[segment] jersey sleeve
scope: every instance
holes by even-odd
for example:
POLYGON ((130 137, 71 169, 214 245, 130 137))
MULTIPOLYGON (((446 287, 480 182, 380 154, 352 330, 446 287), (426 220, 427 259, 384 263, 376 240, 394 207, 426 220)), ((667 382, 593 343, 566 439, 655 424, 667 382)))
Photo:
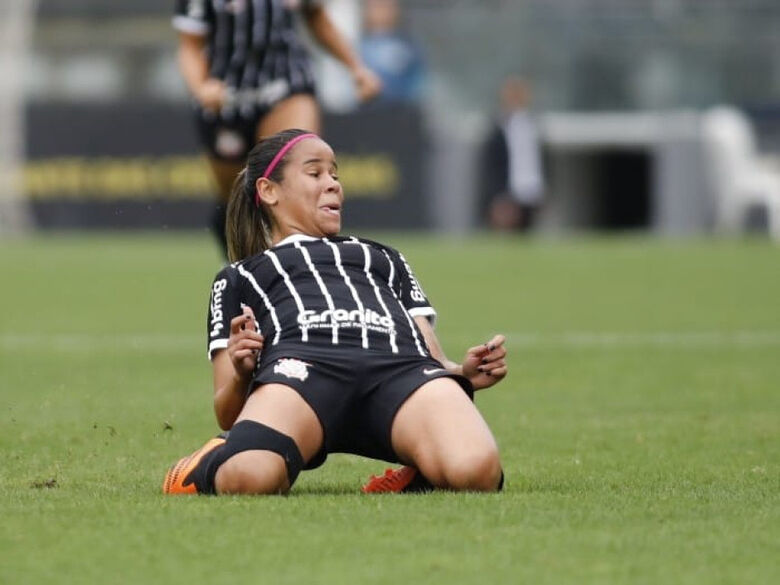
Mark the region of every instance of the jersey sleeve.
POLYGON ((175 0, 175 9, 172 21, 173 27, 180 32, 188 33, 198 35, 205 35, 209 33, 212 27, 213 19, 214 15, 211 0, 175 0))
POLYGON ((212 284, 207 315, 207 350, 209 359, 212 359, 215 350, 226 348, 230 334, 230 321, 242 312, 237 283, 237 270, 231 266, 226 266, 216 276, 212 284))
POLYGON ((436 312, 429 301, 405 257, 398 251, 388 247, 386 250, 393 267, 395 278, 394 288, 401 302, 411 317, 425 316, 433 326, 436 319, 436 312))

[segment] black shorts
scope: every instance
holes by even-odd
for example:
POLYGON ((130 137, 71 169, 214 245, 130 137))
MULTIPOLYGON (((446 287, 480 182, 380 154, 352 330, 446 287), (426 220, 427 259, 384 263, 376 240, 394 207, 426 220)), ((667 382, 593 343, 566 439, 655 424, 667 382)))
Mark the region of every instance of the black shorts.
POLYGON ((329 453, 349 453, 392 462, 399 462, 391 443, 392 423, 400 407, 420 386, 433 379, 445 377, 454 379, 471 398, 474 389, 466 378, 453 374, 442 368, 441 364, 431 358, 420 356, 399 356, 382 352, 333 350, 317 350, 316 359, 311 359, 313 353, 308 348, 305 357, 290 352, 277 355, 264 363, 253 379, 252 387, 270 383, 280 383, 294 388, 314 410, 324 430, 324 444, 322 450, 306 465, 307 470, 321 465, 329 453))
POLYGON ((247 111, 237 109, 221 113, 217 113, 205 110, 197 104, 194 105, 197 132, 202 145, 210 156, 219 160, 244 164, 248 153, 257 141, 257 132, 260 121, 279 102, 293 95, 300 94, 314 94, 313 88, 298 91, 294 91, 282 96, 273 103, 261 105, 255 105, 247 111))

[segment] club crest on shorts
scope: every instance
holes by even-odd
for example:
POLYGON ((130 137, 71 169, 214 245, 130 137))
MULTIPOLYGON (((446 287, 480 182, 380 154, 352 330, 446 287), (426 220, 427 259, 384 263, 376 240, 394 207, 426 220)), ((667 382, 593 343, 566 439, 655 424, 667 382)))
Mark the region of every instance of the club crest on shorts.
POLYGON ((309 375, 308 370, 308 366, 311 365, 298 359, 286 358, 280 358, 274 366, 274 374, 280 374, 289 378, 299 379, 301 381, 305 381, 309 375))
POLYGON ((240 155, 245 147, 245 141, 241 134, 235 131, 227 129, 219 129, 216 136, 215 149, 221 156, 232 157, 240 155))

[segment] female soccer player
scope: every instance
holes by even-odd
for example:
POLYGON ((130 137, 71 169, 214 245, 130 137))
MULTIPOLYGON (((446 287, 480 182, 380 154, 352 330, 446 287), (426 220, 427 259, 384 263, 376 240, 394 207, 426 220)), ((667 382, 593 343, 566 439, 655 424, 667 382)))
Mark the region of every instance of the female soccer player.
POLYGON ((225 246, 225 208, 233 181, 244 164, 247 153, 261 136, 267 136, 286 128, 299 127, 315 132, 320 131, 320 111, 314 96, 315 85, 309 57, 296 31, 296 13, 300 12, 313 36, 351 71, 359 98, 367 101, 382 89, 378 77, 365 66, 330 20, 320 0, 177 0, 173 25, 179 32, 179 67, 194 99, 198 131, 218 187, 220 198, 213 217, 213 228, 220 242, 225 246))
POLYGON ((364 491, 397 491, 416 483, 456 490, 499 490, 503 479, 496 442, 471 398, 474 389, 490 387, 507 374, 503 335, 468 350, 462 365, 447 360, 431 326, 435 313, 402 254, 387 246, 354 237, 339 237, 343 197, 334 154, 330 146, 313 133, 289 129, 261 141, 250 152, 246 168, 238 175, 228 207, 227 234, 231 264, 222 269, 213 281, 208 318, 208 352, 213 364, 215 414, 222 429, 231 429, 226 439, 219 436, 169 469, 162 487, 165 493, 231 493, 254 494, 287 493, 301 469, 320 466, 330 452, 343 452, 407 464, 383 484, 364 491))

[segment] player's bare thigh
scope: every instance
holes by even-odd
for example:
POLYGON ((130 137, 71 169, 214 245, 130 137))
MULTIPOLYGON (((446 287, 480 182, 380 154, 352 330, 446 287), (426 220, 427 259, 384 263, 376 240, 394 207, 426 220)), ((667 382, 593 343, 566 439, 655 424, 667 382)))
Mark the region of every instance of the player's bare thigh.
MULTIPOLYGON (((289 97, 276 104, 261 120, 258 124, 256 135, 258 141, 262 138, 290 128, 299 128, 319 134, 321 127, 320 110, 315 98, 309 94, 297 94, 289 97)), ((244 161, 226 161, 209 156, 208 161, 218 190, 221 202, 227 203, 236 177, 244 165, 244 161)))
MULTIPOLYGON (((295 442, 304 461, 309 461, 319 450, 323 444, 324 434, 318 418, 312 409, 294 389, 282 384, 267 384, 260 387, 250 395, 236 423, 246 420, 258 422, 292 438, 295 442)), ((249 450, 238 453, 226 461, 219 469, 215 478, 215 483, 218 493, 266 493, 285 492, 290 488, 286 475, 286 465, 281 456, 274 452, 268 451, 249 450)))
POLYGON ((394 450, 401 460, 418 468, 429 481, 439 487, 458 489, 491 490, 497 488, 501 474, 501 470, 496 442, 487 424, 475 406, 455 381, 448 378, 438 378, 427 383, 417 390, 400 408, 393 422, 391 438, 394 450))
POLYGON ((263 137, 272 135, 278 132, 292 128, 297 128, 319 134, 321 129, 321 118, 319 105, 313 95, 307 94, 295 94, 279 102, 263 117, 258 126, 257 136, 258 140, 263 137))
POLYGON ((249 396, 244 407, 238 417, 235 423, 245 420, 252 420, 273 428, 278 431, 291 437, 296 443, 304 460, 307 461, 317 453, 322 445, 324 435, 319 420, 314 411, 304 399, 292 388, 283 384, 271 383, 260 386, 249 396))

